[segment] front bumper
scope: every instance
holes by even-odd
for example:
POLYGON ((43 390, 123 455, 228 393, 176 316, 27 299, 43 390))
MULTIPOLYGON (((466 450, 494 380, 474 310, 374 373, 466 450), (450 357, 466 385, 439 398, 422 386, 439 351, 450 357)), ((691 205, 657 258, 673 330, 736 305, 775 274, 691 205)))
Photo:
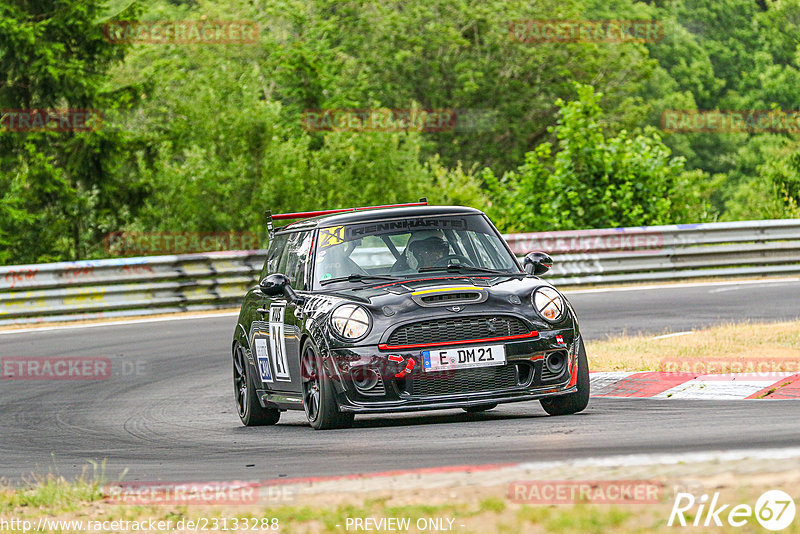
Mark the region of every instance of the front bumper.
MULTIPOLYGON (((339 407, 342 411, 358 413, 382 413, 444 409, 535 400, 576 392, 577 354, 578 341, 572 329, 542 332, 535 340, 506 342, 506 365, 426 374, 422 368, 422 350, 383 351, 374 346, 369 346, 331 350, 330 354, 339 407), (556 353, 562 354, 567 361, 562 373, 550 373, 545 370, 545 358, 556 353), (365 373, 372 377, 379 375, 378 383, 372 387, 373 380, 363 380, 365 373), (410 360, 414 361, 413 370, 404 374, 410 360), (556 340, 557 334, 563 341, 556 340)), ((466 343, 451 348, 471 347, 466 343)))
POLYGON ((560 390, 550 389, 538 392, 530 391, 507 392, 501 393, 473 393, 460 396, 446 397, 434 397, 410 399, 396 402, 391 401, 360 403, 340 404, 340 410, 345 412, 364 413, 383 413, 417 411, 462 408, 490 404, 497 404, 535 400, 577 392, 577 386, 560 390))

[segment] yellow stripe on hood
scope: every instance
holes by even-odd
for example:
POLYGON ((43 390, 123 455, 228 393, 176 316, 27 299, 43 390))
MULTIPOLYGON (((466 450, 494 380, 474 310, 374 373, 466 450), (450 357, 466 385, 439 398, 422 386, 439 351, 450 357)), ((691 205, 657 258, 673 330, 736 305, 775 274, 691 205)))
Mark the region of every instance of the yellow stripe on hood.
POLYGON ((483 288, 472 286, 460 286, 456 287, 439 288, 422 290, 412 292, 412 295, 417 295, 436 292, 455 291, 467 290, 471 290, 482 291, 483 288))

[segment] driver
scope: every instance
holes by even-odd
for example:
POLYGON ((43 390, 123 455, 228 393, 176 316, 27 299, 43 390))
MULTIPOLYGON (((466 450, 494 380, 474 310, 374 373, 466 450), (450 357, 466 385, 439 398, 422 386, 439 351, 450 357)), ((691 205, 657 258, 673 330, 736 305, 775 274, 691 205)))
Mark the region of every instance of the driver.
POLYGON ((449 252, 449 243, 439 231, 421 231, 414 234, 407 247, 408 251, 407 257, 409 266, 414 269, 436 266, 439 261, 448 256, 449 252))

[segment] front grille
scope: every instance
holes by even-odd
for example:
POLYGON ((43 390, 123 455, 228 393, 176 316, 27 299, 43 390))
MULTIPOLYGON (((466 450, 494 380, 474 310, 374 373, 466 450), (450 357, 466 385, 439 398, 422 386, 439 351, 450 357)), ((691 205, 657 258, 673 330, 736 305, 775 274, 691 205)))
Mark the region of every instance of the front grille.
POLYGON ((477 339, 525 334, 530 331, 521 320, 511 316, 475 316, 471 317, 465 317, 442 319, 412 323, 401 326, 392 333, 388 340, 388 345, 408 345, 477 339))
POLYGON ((405 390, 409 395, 418 396, 432 396, 482 392, 509 389, 518 387, 516 366, 512 365, 498 366, 420 374, 406 379, 405 384, 405 390))

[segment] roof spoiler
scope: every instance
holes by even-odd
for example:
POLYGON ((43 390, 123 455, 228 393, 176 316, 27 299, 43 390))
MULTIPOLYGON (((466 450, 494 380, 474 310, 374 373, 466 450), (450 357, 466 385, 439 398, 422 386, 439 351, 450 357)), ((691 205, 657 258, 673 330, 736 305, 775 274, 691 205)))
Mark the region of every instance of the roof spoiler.
POLYGON ((280 214, 273 214, 268 209, 265 214, 267 219, 267 228, 270 241, 273 237, 274 231, 273 220, 301 219, 330 214, 382 208, 394 207, 427 206, 427 197, 422 197, 418 202, 397 204, 357 207, 349 208, 326 210, 306 212, 300 212, 280 214))

